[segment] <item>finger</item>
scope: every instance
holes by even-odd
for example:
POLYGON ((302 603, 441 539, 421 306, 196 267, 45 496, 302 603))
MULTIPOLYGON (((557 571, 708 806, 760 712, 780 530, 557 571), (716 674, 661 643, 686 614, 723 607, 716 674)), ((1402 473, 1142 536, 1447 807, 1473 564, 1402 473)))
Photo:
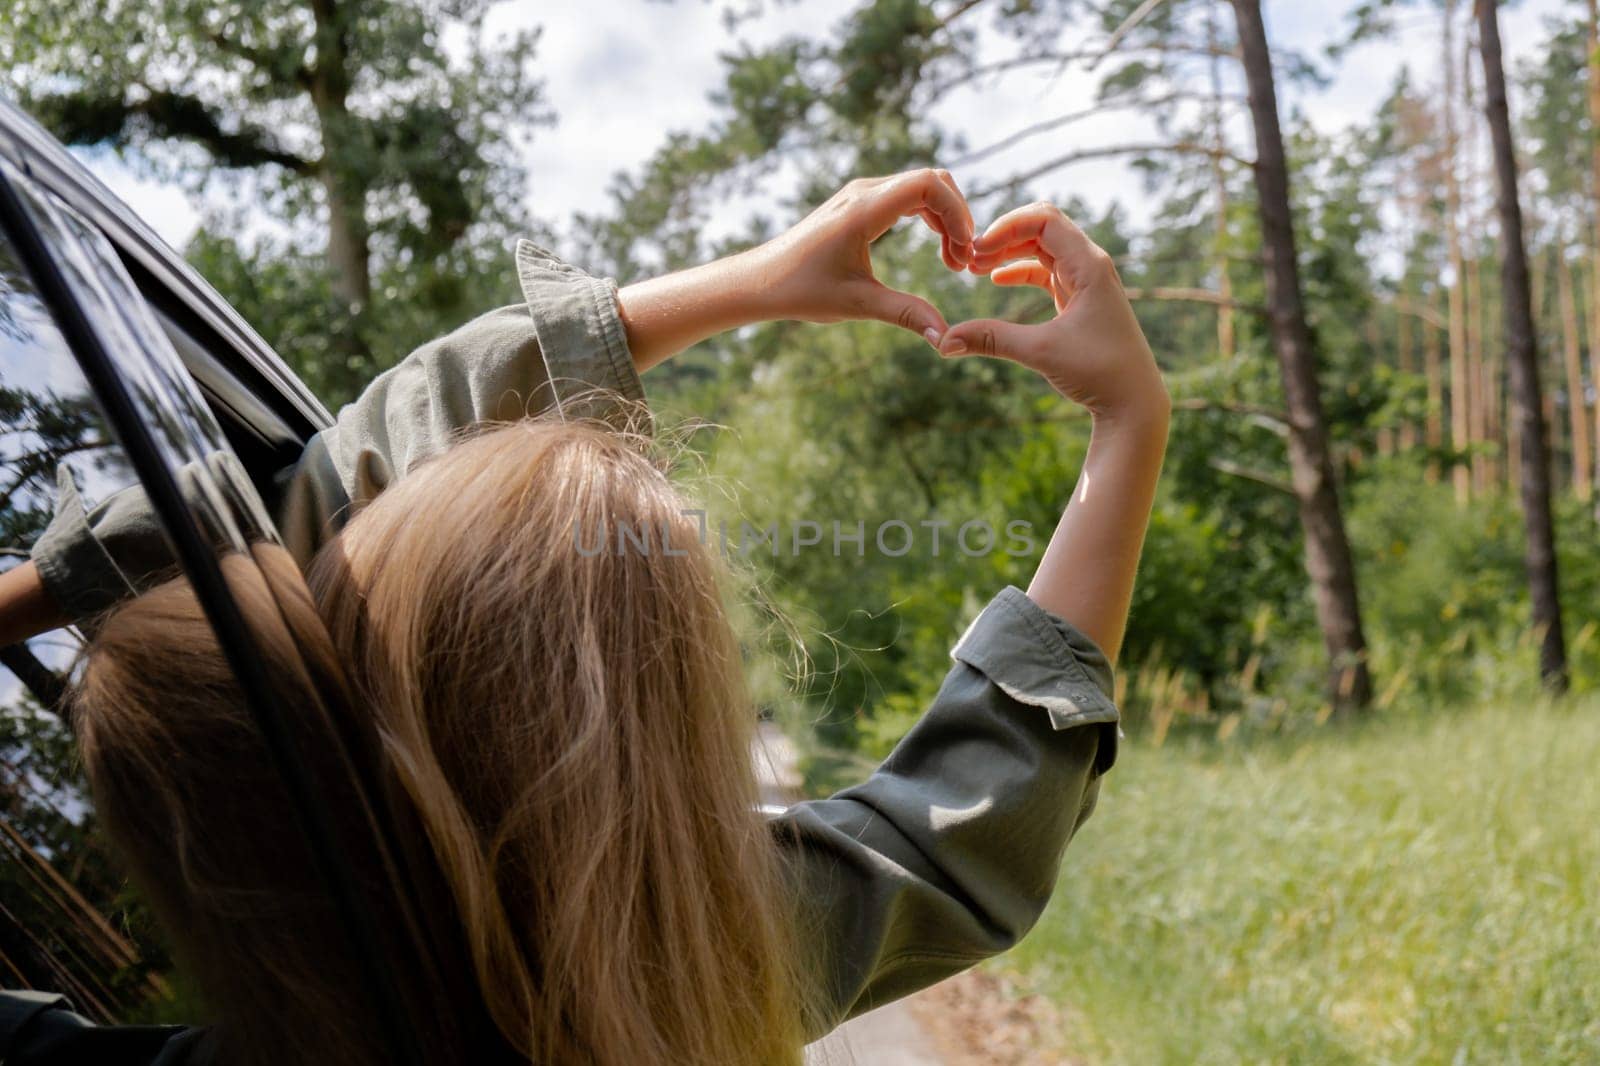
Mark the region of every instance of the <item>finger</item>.
MULTIPOLYGON (((975 234, 975 224, 972 218, 969 205, 955 178, 948 170, 941 168, 935 172, 941 180, 957 196, 963 209, 968 230, 975 234)), ((971 258, 972 248, 970 244, 958 245, 954 248, 962 265, 971 258)), ((960 269, 960 266, 952 266, 952 269, 960 269)))
POLYGON ((941 251, 941 257, 948 269, 955 270, 962 270, 965 264, 955 256, 952 242, 948 234, 943 232, 941 219, 929 209, 924 208, 917 213, 930 228, 940 235, 941 251))
POLYGON ((955 252, 959 256, 972 245, 975 235, 975 227, 964 198, 932 170, 924 169, 895 176, 867 190, 870 212, 867 218, 870 236, 875 239, 902 217, 920 213, 925 208, 939 219, 938 232, 949 235, 955 252))
POLYGON ((965 202, 965 197, 956 180, 949 170, 943 168, 939 168, 934 171, 941 181, 945 184, 959 197, 965 202))
POLYGON ((994 284, 1004 286, 1035 286, 1053 291, 1051 284, 1053 276, 1051 271, 1042 263, 1037 260, 1024 260, 997 268, 990 275, 990 279, 994 284))
POLYGON ((1049 293, 1058 312, 1062 311, 1072 300, 1075 290, 1069 280, 1037 260, 1024 260, 997 268, 990 275, 990 281, 1001 286, 1035 286, 1049 293))
POLYGON ((1041 356, 1049 341, 1045 326, 1014 323, 995 319, 978 319, 957 324, 946 331, 938 346, 941 356, 982 355, 1009 359, 1036 370, 1041 362, 1041 356))
POLYGON ((975 263, 984 264, 993 257, 1032 243, 1037 246, 1038 257, 1056 270, 1063 270, 1080 285, 1097 276, 1108 256, 1070 219, 1053 205, 1040 202, 1013 210, 995 221, 975 241, 975 263))
POLYGON ((1087 259, 1079 260, 1076 270, 1068 266, 1068 260, 1055 258, 1035 241, 1025 241, 1007 247, 998 252, 976 254, 968 265, 969 271, 981 275, 992 275, 1012 263, 1039 262, 1051 275, 1058 300, 1067 300, 1075 293, 1106 282, 1116 286, 1121 284, 1114 261, 1100 248, 1094 245, 1087 259))
POLYGON ((1008 263, 1016 261, 1036 261, 1045 266, 1047 270, 1056 271, 1059 260, 1035 239, 1026 239, 992 249, 976 249, 968 264, 968 269, 975 273, 986 274, 1008 263))
POLYGON ((1074 246, 1089 243, 1086 234, 1054 204, 1044 201, 1035 202, 1013 209, 993 221, 975 240, 981 248, 1028 239, 1045 239, 1047 234, 1053 252, 1058 255, 1066 254, 1074 246))
POLYGON ((1020 258, 1036 258, 1051 268, 1060 257, 1059 249, 1042 240, 1041 234, 1013 233, 1006 234, 1008 239, 985 241, 984 237, 978 237, 974 247, 973 263, 998 263, 1020 258))
POLYGON ((896 290, 875 282, 868 282, 860 289, 857 301, 859 317, 881 321, 906 329, 935 344, 948 327, 943 315, 926 300, 911 294, 896 290), (930 330, 935 336, 929 337, 930 330))

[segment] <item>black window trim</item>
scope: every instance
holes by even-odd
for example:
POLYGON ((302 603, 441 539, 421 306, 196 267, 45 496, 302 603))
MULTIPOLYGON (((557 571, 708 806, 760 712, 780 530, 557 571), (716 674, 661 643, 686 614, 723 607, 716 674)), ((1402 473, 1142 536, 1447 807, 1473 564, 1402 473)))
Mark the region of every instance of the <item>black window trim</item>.
POLYGON ((346 932, 352 937, 393 1060, 406 1066, 423 1066, 412 1022, 394 978, 380 963, 379 938, 371 913, 363 904, 354 874, 334 843, 336 837, 321 799, 294 747, 284 712, 271 694, 275 691, 244 617, 225 582, 215 551, 199 528, 175 479, 101 340, 4 169, 0 167, 0 232, 9 237, 20 262, 77 360, 163 527, 244 693, 249 710, 285 787, 346 932))

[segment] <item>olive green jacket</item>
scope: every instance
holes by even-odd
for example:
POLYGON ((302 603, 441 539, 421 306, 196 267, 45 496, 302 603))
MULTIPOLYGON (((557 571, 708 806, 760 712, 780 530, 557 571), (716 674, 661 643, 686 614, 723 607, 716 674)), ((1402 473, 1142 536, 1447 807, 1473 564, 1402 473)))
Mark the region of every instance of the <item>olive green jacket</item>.
MULTIPOLYGON (((1101 776, 1114 762, 1118 737, 1110 667, 1091 640, 1014 588, 1005 588, 983 610, 953 647, 951 670, 926 713, 868 780, 829 799, 795 804, 771 820, 796 892, 823 1016, 813 1022, 818 1036, 850 1017, 943 979, 1013 945, 1033 925, 1052 892, 1066 845, 1094 807, 1101 776)), ((417 351, 380 377, 317 438, 282 482, 276 507, 286 546, 303 562, 342 525, 345 516, 471 425, 551 408, 606 417, 643 398, 617 310, 614 282, 590 277, 524 241, 515 257, 526 303, 493 311, 417 351)), ((97 610, 136 589, 159 553, 159 538, 145 509, 115 498, 92 513, 77 505, 68 480, 54 522, 33 551, 50 590, 66 608, 81 613, 97 610)))

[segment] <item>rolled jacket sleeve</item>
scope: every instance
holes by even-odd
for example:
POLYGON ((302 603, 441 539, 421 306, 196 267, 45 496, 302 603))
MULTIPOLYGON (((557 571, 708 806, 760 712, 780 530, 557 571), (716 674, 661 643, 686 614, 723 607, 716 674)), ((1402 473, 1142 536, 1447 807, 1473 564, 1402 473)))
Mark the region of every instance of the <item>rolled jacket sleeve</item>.
POLYGON ((516 268, 525 303, 492 310, 421 348, 375 380, 358 399, 339 411, 335 425, 311 442, 282 493, 280 524, 291 551, 304 558, 337 530, 351 513, 417 464, 445 450, 461 431, 482 423, 510 421, 553 410, 568 418, 598 418, 619 426, 648 418, 643 389, 625 340, 614 280, 591 276, 525 239, 516 247, 516 268))
POLYGON ((351 502, 367 501, 419 462, 443 450, 460 430, 480 423, 510 421, 553 408, 566 416, 622 420, 629 403, 642 402, 644 393, 627 347, 612 280, 590 276, 525 240, 518 243, 515 266, 526 302, 487 313, 416 351, 374 381, 357 400, 340 411, 335 426, 321 436, 351 502))
POLYGON ((597 417, 613 422, 633 416, 633 407, 644 402, 644 394, 621 321, 616 281, 583 273, 525 238, 517 243, 516 256, 519 279, 535 330, 556 405, 569 417, 597 417))
MULTIPOLYGON (((68 617, 81 623, 176 572, 177 562, 142 485, 132 485, 113 492, 92 509, 86 509, 70 466, 59 462, 56 471, 56 496, 52 519, 30 549, 43 585, 68 617)), ((186 463, 172 471, 204 534, 218 547, 271 538, 268 512, 248 494, 249 478, 234 453, 226 449, 209 452, 203 460, 186 463)))
POLYGON ((85 619, 138 592, 142 579, 172 566, 172 558, 161 528, 141 487, 133 486, 113 494, 91 513, 86 510, 69 467, 64 463, 57 466, 55 503, 52 519, 29 551, 45 590, 70 619, 85 619))
POLYGON ((496 309, 419 349, 374 381, 358 399, 338 412, 335 426, 321 434, 326 460, 312 448, 302 465, 320 492, 316 474, 332 466, 348 499, 311 509, 337 514, 346 502, 358 505, 372 498, 416 464, 444 450, 461 430, 481 423, 511 421, 554 408, 568 418, 591 417, 622 424, 643 403, 644 393, 627 346, 613 281, 589 275, 524 239, 516 248, 516 270, 526 303, 496 309))
POLYGON ((846 1019, 943 979, 1015 944, 1033 926, 1054 889, 1065 847, 1095 806, 1101 776, 1115 761, 1118 735, 1110 666, 1091 640, 1011 587, 994 598, 953 649, 954 665, 928 710, 868 781, 825 800, 797 804, 774 821, 773 828, 788 861, 800 905, 801 938, 823 983, 812 1035, 820 1035, 846 1019))

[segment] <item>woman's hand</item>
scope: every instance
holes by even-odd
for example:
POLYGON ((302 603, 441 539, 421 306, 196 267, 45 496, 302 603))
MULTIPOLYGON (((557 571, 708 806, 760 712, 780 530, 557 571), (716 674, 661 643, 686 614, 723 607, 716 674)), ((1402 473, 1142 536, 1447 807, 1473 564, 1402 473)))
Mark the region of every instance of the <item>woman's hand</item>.
POLYGON ((967 203, 947 171, 927 169, 881 178, 856 179, 780 237, 740 254, 624 288, 619 295, 620 312, 636 368, 644 370, 712 335, 763 320, 796 320, 825 323, 856 319, 878 319, 913 331, 936 346, 947 325, 941 313, 922 298, 886 287, 874 277, 869 245, 903 217, 920 216, 940 237, 943 260, 951 270, 962 270, 971 260, 974 227, 967 203))
POLYGON ((974 226, 968 205, 948 171, 925 169, 887 177, 855 179, 784 234, 752 252, 762 266, 767 317, 824 323, 869 318, 906 328, 935 344, 948 326, 942 314, 923 298, 888 288, 875 278, 869 245, 902 218, 918 216, 941 238, 941 255, 947 267, 958 272, 971 261, 974 226))
POLYGON ((1021 325, 998 320, 975 320, 952 326, 939 345, 942 355, 982 354, 1012 359, 1040 373, 1063 395, 1087 407, 1094 417, 1094 428, 1076 488, 1027 590, 1030 598, 1091 636, 1114 663, 1122 642, 1140 551, 1162 463, 1171 404, 1161 376, 1110 257, 1053 205, 1035 204, 1007 213, 977 239, 969 269, 1004 285, 1037 285, 1053 294, 1057 316, 1043 325, 1021 325))
POLYGON ((976 239, 969 269, 1002 285, 1035 285, 1051 292, 1058 314, 1048 323, 1029 325, 996 320, 972 320, 949 328, 938 346, 944 356, 979 354, 1010 359, 1041 373, 1060 394, 1086 407, 1099 421, 1151 417, 1164 423, 1171 405, 1158 368, 1110 257, 1054 205, 1038 202, 1005 214, 976 239))

